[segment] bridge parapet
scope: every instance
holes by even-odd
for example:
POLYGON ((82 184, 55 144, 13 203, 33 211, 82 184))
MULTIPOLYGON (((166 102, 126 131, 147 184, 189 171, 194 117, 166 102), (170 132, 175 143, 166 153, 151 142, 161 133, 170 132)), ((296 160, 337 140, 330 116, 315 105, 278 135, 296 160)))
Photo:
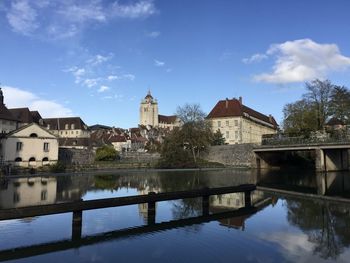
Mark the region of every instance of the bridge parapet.
POLYGON ((283 134, 265 135, 262 139, 262 147, 267 146, 278 146, 301 145, 310 145, 315 146, 313 145, 336 144, 350 144, 350 134, 346 133, 338 134, 323 133, 319 134, 315 134, 311 136, 305 136, 301 135, 297 136, 290 136, 283 134))

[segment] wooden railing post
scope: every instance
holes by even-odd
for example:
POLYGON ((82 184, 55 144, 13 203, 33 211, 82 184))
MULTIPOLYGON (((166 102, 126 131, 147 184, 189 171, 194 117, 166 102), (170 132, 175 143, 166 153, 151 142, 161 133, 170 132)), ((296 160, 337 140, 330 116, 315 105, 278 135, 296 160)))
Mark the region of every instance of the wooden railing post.
POLYGON ((202 213, 203 217, 205 215, 209 215, 209 204, 210 206, 209 201, 210 201, 209 198, 210 197, 208 188, 207 187, 203 189, 204 193, 202 197, 202 213))
POLYGON ((251 207, 251 191, 246 191, 244 192, 245 198, 245 207, 251 207))
MULTIPOLYGON (((156 214, 156 205, 155 201, 150 201, 148 202, 147 217, 147 221, 148 225, 151 225, 155 224, 156 214)), ((151 197, 156 195, 156 193, 154 192, 149 192, 148 196, 149 195, 151 197)))
POLYGON ((81 210, 79 211, 73 211, 72 224, 72 240, 77 240, 81 239, 82 233, 82 212, 81 210))

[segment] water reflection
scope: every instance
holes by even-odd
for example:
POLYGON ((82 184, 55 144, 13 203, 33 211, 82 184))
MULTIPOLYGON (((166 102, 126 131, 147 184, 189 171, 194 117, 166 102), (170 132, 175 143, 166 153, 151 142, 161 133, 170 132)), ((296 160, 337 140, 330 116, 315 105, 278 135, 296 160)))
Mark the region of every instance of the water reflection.
MULTIPOLYGON (((291 253, 290 248, 283 249, 288 240, 290 247, 300 247, 300 239, 290 237, 303 236, 303 246, 311 249, 304 252, 316 262, 321 258, 331 261, 341 261, 350 251, 350 208, 348 204, 303 198, 285 197, 277 195, 269 195, 262 191, 254 191, 251 197, 252 205, 257 208, 257 213, 236 214, 232 212, 245 206, 245 198, 241 192, 210 197, 210 217, 202 218, 203 209, 201 198, 188 199, 157 203, 156 208, 157 221, 155 225, 147 225, 148 219, 147 204, 141 204, 133 208, 142 219, 141 225, 125 213, 132 208, 127 208, 116 216, 115 212, 91 213, 83 219, 82 236, 77 240, 66 239, 41 242, 33 235, 31 240, 27 240, 25 246, 33 244, 44 254, 55 247, 57 251, 78 248, 88 254, 82 247, 89 244, 88 250, 100 255, 98 247, 124 240, 134 244, 135 240, 149 233, 154 233, 148 239, 152 243, 162 231, 170 231, 169 241, 174 243, 179 242, 178 246, 183 249, 180 240, 183 232, 204 244, 200 251, 195 251, 199 261, 206 261, 208 246, 217 251, 226 262, 242 254, 252 252, 274 258, 271 262, 290 261, 299 261, 300 255, 291 253), (106 225, 99 225, 97 233, 90 234, 86 225, 95 224, 94 218, 98 217, 106 225), (215 231, 227 244, 218 246, 207 231, 215 231), (276 233, 282 233, 285 238, 275 243, 272 239, 276 233), (246 248, 235 249, 236 242, 245 244, 246 248), (116 229, 115 225, 133 227, 125 229, 116 229), (266 249, 268 256, 262 252, 262 248, 266 249), (132 222, 130 226, 124 222, 132 222), (261 242, 262 236, 266 237, 261 242), (170 220, 178 220, 163 223, 170 220), (170 232, 175 228, 176 232, 170 232)), ((350 191, 350 176, 348 172, 323 174, 295 171, 286 172, 276 171, 265 172, 221 170, 220 171, 124 173, 102 174, 87 176, 69 176, 8 179, 0 181, 0 209, 16 208, 34 205, 42 205, 99 198, 116 197, 154 192, 169 192, 210 187, 232 186, 243 184, 255 184, 263 186, 314 194, 348 196, 350 191)), ((11 228, 12 220, 6 229, 0 227, 0 231, 4 239, 16 244, 19 233, 28 231, 24 224, 32 231, 37 231, 40 226, 32 221, 16 222, 16 228, 11 228)), ((0 241, 0 259, 3 252, 13 256, 13 248, 0 241)), ((165 248, 161 241, 156 243, 169 254, 177 248, 165 248)), ((132 248, 119 253, 128 253, 132 259, 132 248)), ((110 253, 115 253, 116 246, 112 246, 110 253)), ((183 260, 178 253, 177 261, 183 260)), ((35 253, 27 248, 26 253, 35 253)), ((41 217, 41 222, 45 222, 45 217, 41 217)))
POLYGON ((350 244, 350 209, 349 205, 344 205, 336 204, 324 201, 320 201, 315 204, 315 202, 303 200, 296 200, 290 199, 286 201, 287 207, 287 216, 288 220, 291 224, 296 226, 306 233, 310 242, 314 244, 314 253, 325 259, 331 258, 332 259, 336 259, 350 244))

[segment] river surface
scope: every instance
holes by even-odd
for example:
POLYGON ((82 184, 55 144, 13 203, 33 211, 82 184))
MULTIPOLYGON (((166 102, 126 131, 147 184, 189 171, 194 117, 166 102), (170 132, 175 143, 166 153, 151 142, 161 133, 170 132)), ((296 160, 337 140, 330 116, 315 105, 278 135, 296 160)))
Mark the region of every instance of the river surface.
MULTIPOLYGON (((73 213, 66 213, 0 221, 0 261, 25 262, 265 262, 350 262, 350 203, 327 201, 315 198, 274 194, 256 190, 252 193, 251 202, 256 209, 251 213, 241 215, 231 214, 245 206, 245 200, 242 192, 210 197, 209 219, 201 221, 202 209, 202 198, 197 198, 160 202, 156 203, 156 214, 155 225, 148 225, 147 204, 126 206, 83 211, 80 237, 74 237, 72 222, 73 213), (200 218, 196 221, 182 221, 187 218, 200 218), (213 215, 224 215, 217 218, 213 215)), ((62 176, 4 179, 0 179, 0 215, 8 209, 71 202, 75 201, 148 194, 150 192, 169 192, 214 187, 234 186, 244 184, 255 184, 259 186, 295 191, 308 194, 338 196, 344 198, 350 197, 350 172, 340 173, 316 174, 312 172, 291 171, 287 172, 277 171, 261 173, 243 170, 213 170, 208 171, 144 172, 112 172, 108 174, 62 176)))

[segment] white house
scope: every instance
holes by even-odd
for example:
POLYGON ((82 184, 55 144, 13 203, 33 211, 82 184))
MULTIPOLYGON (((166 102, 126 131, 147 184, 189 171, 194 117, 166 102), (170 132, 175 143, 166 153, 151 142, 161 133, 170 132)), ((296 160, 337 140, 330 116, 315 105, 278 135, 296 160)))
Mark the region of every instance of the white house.
POLYGON ((5 164, 10 164, 15 166, 30 167, 38 167, 44 165, 57 163, 58 157, 58 141, 57 137, 35 123, 31 123, 11 132, 7 134, 3 134, 0 140, 0 155, 1 161, 5 164))

